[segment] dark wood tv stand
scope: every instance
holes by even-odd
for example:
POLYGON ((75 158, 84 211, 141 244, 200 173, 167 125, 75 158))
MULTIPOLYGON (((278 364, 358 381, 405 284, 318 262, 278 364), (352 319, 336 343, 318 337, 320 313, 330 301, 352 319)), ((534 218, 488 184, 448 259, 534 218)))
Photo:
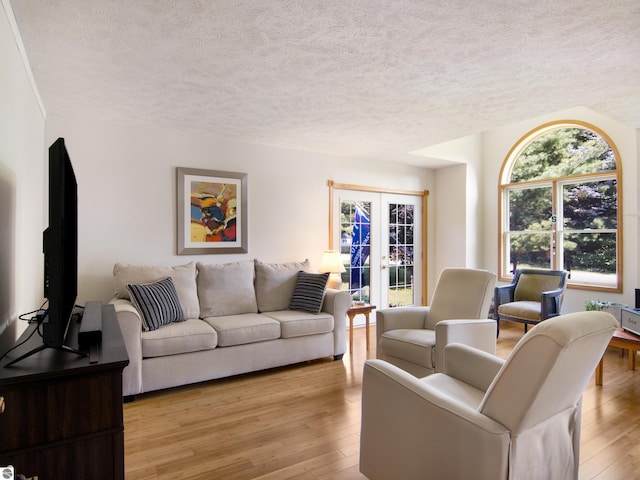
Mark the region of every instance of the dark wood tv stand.
MULTIPOLYGON (((7 368, 3 367, 11 360, 36 347, 42 341, 37 332, 23 345, 0 362, 0 402, 4 407, 0 413, 0 466, 13 465, 17 474, 45 479, 124 479, 124 430, 122 406, 122 371, 128 363, 128 357, 113 306, 103 305, 102 344, 92 347, 92 356, 80 357, 72 353, 47 348, 7 368)), ((77 350, 78 321, 72 318, 67 337, 67 345, 77 350)), ((17 342, 26 339, 36 326, 31 324, 17 342)))

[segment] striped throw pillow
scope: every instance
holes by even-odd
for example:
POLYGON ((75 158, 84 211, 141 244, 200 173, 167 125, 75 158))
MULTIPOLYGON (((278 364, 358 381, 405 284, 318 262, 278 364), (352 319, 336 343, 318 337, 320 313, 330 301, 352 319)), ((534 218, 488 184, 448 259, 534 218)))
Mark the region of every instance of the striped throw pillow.
POLYGON ((299 271, 296 284, 291 302, 288 309, 293 310, 303 311, 316 314, 320 312, 322 305, 326 285, 329 277, 329 273, 316 274, 299 271))
POLYGON ((179 302, 176 289, 170 276, 160 281, 154 283, 134 285, 136 284, 127 284, 126 287, 130 293, 131 298, 142 319, 142 326, 144 331, 151 331, 174 322, 179 322, 184 320, 183 311, 179 302))

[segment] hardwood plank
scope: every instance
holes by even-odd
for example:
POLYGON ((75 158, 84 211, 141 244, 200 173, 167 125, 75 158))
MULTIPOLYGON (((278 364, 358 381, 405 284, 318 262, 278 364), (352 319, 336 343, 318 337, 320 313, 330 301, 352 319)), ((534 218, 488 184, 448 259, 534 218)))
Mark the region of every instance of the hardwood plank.
MULTIPOLYGON (((365 351, 365 328, 355 328, 354 333, 354 352, 346 354, 341 362, 328 359, 141 395, 132 403, 124 404, 126 479, 131 480, 197 479, 262 480, 360 480, 366 478, 358 472, 362 365, 365 359, 375 357, 375 350, 365 351)), ((580 480, 608 480, 640 478, 640 371, 628 370, 628 358, 620 358, 619 349, 611 348, 605 354, 604 385, 597 388, 594 377, 588 384, 583 400, 580 480)), ((502 321, 496 354, 505 359, 524 332, 521 325, 502 321)))

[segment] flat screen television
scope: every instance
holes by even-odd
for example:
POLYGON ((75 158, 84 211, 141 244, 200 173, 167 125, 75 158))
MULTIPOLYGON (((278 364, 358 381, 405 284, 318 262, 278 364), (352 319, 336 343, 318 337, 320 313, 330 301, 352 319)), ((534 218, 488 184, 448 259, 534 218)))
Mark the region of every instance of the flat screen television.
POLYGON ((64 344, 65 336, 77 296, 77 253, 78 221, 77 180, 63 138, 59 138, 49 147, 49 225, 43 234, 44 268, 44 295, 48 301, 47 313, 43 325, 43 342, 46 347, 61 348, 64 344))
POLYGON ((49 177, 48 208, 49 224, 43 234, 44 272, 44 294, 48 302, 46 313, 41 321, 42 345, 7 364, 9 366, 45 348, 51 348, 73 352, 80 355, 85 355, 65 345, 65 338, 77 296, 77 269, 78 221, 77 210, 78 206, 76 177, 63 138, 59 138, 49 147, 49 177))

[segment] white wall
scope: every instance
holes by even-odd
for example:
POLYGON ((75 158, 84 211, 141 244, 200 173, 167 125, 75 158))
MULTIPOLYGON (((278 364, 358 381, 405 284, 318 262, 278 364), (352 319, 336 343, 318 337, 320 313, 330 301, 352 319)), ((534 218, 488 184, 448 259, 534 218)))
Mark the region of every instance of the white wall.
POLYGON ((78 179, 80 202, 79 302, 95 299, 107 301, 111 294, 111 270, 115 262, 177 264, 193 261, 220 262, 254 258, 270 261, 284 261, 308 258, 316 266, 328 241, 328 179, 338 182, 407 190, 429 190, 429 236, 428 255, 430 296, 435 277, 443 267, 460 265, 498 270, 497 185, 500 168, 508 151, 521 136, 536 126, 555 119, 572 118, 589 122, 603 129, 617 145, 623 161, 624 245, 624 294, 604 296, 599 293, 570 290, 565 299, 566 311, 581 310, 586 299, 595 297, 633 304, 633 290, 638 284, 637 158, 638 153, 636 132, 586 109, 578 108, 461 139, 458 150, 468 163, 433 171, 390 163, 359 161, 267 147, 229 142, 204 133, 125 126, 50 116, 46 123, 45 145, 49 144, 59 136, 65 137, 78 179), (249 254, 239 255, 176 256, 176 225, 175 170, 178 166, 248 173, 249 211, 249 254))
POLYGON ((328 245, 328 214, 329 198, 327 181, 406 190, 429 190, 433 189, 432 172, 421 168, 317 155, 311 153, 229 142, 203 133, 126 126, 49 116, 46 123, 46 145, 63 136, 78 180, 79 212, 79 282, 78 303, 90 300, 109 300, 112 293, 112 269, 115 262, 174 265, 195 261, 223 262, 257 258, 264 261, 292 261, 308 258, 317 268, 323 251, 328 245), (248 253, 233 255, 176 256, 176 167, 198 168, 248 173, 248 253))
POLYGON ((484 257, 485 267, 497 271, 499 263, 498 254, 498 185, 501 166, 510 149, 520 138, 531 130, 546 122, 570 119, 579 120, 590 123, 607 133, 617 147, 621 158, 623 175, 622 187, 623 223, 623 284, 624 292, 620 294, 605 294, 591 291, 568 289, 563 304, 563 312, 567 312, 584 310, 584 302, 589 299, 599 299, 624 303, 634 306, 634 289, 640 286, 638 279, 638 204, 637 190, 639 182, 638 172, 639 150, 638 134, 635 130, 585 108, 579 107, 532 119, 487 132, 483 135, 484 185, 483 201, 484 205, 484 257))
POLYGON ((8 349, 26 326, 25 322, 16 322, 17 315, 37 309, 43 301, 43 280, 42 233, 44 224, 43 193, 44 149, 43 145, 44 125, 44 115, 39 106, 37 95, 33 89, 11 28, 12 14, 4 1, 0 13, 0 62, 2 73, 0 77, 0 169, 0 269, 0 356, 8 349))

